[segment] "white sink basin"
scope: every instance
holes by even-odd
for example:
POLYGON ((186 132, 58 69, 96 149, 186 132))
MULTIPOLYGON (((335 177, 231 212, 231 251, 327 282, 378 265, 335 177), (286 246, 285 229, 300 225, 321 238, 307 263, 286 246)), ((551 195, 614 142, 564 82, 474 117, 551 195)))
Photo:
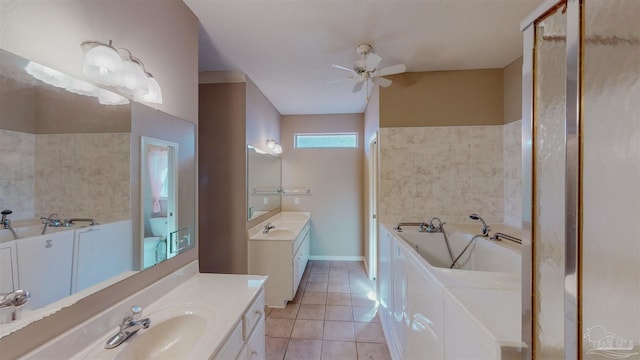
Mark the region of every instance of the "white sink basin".
MULTIPOLYGON (((86 359, 111 359, 115 360, 126 359, 176 359, 197 358, 199 351, 209 340, 206 335, 216 318, 214 310, 203 305, 197 304, 182 304, 142 315, 151 319, 151 327, 141 330, 115 349, 104 349, 104 340, 85 356, 86 359)), ((114 334, 109 333, 109 337, 114 334)))

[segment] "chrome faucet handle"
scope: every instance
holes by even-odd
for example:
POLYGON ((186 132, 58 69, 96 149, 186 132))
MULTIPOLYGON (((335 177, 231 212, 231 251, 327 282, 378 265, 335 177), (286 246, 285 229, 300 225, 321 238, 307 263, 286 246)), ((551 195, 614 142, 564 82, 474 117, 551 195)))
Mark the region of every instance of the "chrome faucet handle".
POLYGON ((131 307, 129 314, 126 315, 123 319, 121 326, 122 327, 127 324, 137 321, 141 317, 143 308, 139 307, 141 306, 135 305, 131 307))

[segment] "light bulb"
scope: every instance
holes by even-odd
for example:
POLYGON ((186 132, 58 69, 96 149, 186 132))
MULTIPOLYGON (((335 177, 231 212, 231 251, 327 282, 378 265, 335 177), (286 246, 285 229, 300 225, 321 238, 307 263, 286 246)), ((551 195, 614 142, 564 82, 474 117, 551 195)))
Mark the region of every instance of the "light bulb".
POLYGON ((85 55, 85 59, 83 67, 83 71, 88 78, 101 84, 109 86, 114 86, 118 84, 120 80, 120 73, 123 66, 122 59, 115 49, 107 45, 97 45, 87 51, 85 55))

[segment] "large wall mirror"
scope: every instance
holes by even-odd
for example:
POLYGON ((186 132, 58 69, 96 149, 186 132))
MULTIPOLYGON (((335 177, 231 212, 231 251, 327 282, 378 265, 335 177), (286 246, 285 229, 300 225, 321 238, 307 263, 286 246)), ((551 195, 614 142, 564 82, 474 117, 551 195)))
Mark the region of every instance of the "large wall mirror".
POLYGON ((19 289, 29 290, 32 298, 15 312, 4 309, 0 316, 0 338, 125 278, 177 255, 195 245, 195 124, 127 100, 116 94, 35 63, 0 49, 0 161, 0 207, 5 214, 0 230, 0 297, 19 289))
POLYGON ((272 155, 248 145, 247 152, 247 208, 248 210, 247 219, 251 220, 281 207, 281 161, 280 157, 272 155))

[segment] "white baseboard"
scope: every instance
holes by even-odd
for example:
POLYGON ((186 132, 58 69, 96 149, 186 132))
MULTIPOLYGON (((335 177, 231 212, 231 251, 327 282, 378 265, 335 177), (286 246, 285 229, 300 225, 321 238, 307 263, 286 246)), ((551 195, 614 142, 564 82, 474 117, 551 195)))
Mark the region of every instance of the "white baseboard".
POLYGON ((309 260, 313 260, 334 261, 364 261, 364 256, 328 256, 314 255, 310 255, 309 260))

